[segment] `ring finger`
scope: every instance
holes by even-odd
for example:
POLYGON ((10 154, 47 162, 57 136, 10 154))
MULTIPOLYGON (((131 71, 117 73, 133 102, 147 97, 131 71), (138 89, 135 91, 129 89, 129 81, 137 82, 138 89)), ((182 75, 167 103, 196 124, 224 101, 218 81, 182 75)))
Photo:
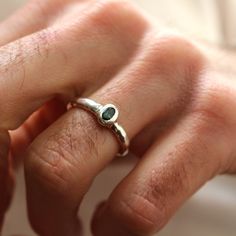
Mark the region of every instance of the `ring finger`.
MULTIPOLYGON (((30 218, 33 226, 40 235, 66 235, 72 229, 76 229, 76 215, 79 204, 95 176, 111 161, 118 150, 117 142, 108 130, 100 127, 89 113, 75 109, 67 113, 38 137, 29 148, 25 162, 28 205, 30 218)), ((182 110, 189 101, 189 89, 200 71, 202 59, 198 51, 184 40, 177 37, 156 37, 151 34, 147 36, 147 41, 146 45, 129 66, 90 97, 102 104, 113 103, 119 108, 121 116, 119 121, 125 128, 131 139, 150 123, 155 120, 160 121, 167 118, 172 114, 180 115, 182 110)))

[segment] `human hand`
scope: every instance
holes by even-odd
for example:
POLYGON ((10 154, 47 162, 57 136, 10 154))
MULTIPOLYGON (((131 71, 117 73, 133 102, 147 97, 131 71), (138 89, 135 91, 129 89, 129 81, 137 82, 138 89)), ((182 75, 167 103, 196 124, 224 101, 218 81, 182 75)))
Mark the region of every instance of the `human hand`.
POLYGON ((93 235, 100 236, 150 235, 163 227, 178 208, 198 189, 208 180, 218 174, 233 173, 236 169, 234 144, 235 136, 235 82, 229 79, 235 72, 223 71, 221 65, 216 64, 212 65, 213 58, 207 49, 200 50, 192 41, 175 35, 165 33, 140 11, 128 3, 121 1, 78 1, 34 0, 23 9, 1 24, 0 29, 1 46, 0 51, 1 128, 0 197, 0 214, 2 218, 8 206, 13 187, 11 161, 8 157, 9 149, 13 157, 23 152, 31 141, 37 136, 25 153, 24 160, 29 218, 34 229, 40 235, 61 236, 80 235, 81 228, 77 215, 77 211, 84 196, 97 174, 114 159, 119 147, 109 130, 102 128, 89 113, 78 109, 73 109, 62 115, 67 102, 78 96, 89 97, 103 104, 114 103, 120 110, 119 122, 124 126, 132 142, 130 150, 140 157, 140 161, 133 171, 119 184, 105 204, 99 207, 95 214, 92 225, 93 235))

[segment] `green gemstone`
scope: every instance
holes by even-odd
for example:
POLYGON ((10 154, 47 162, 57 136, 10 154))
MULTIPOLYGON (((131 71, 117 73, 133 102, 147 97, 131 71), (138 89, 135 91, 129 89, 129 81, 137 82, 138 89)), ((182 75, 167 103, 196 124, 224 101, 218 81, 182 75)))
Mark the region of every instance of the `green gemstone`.
POLYGON ((111 118, 115 115, 116 111, 113 107, 109 107, 102 113, 102 117, 104 120, 108 120, 113 119, 111 118))

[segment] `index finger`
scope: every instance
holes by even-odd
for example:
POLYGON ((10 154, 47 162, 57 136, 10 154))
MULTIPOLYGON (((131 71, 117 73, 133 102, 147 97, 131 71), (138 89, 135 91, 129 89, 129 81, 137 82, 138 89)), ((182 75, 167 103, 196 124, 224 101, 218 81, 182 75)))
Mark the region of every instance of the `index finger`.
POLYGON ((88 12, 77 19, 63 25, 58 25, 44 30, 11 43, 0 48, 0 84, 1 100, 0 107, 1 115, 0 120, 2 129, 11 130, 17 128, 25 119, 47 101, 55 97, 59 97, 67 100, 84 92, 90 93, 96 88, 100 86, 122 67, 138 47, 138 43, 141 39, 147 25, 147 22, 137 14, 132 13, 129 23, 125 21, 120 22, 121 17, 128 17, 132 11, 127 10, 117 13, 113 8, 112 1, 107 3, 100 4, 96 3, 92 5, 88 12), (132 29, 134 22, 139 22, 139 26, 135 29, 132 29), (109 19, 107 24, 102 23, 104 20, 109 19), (114 24, 116 24, 116 30, 112 29, 114 24), (129 34, 132 30, 132 36, 129 34))

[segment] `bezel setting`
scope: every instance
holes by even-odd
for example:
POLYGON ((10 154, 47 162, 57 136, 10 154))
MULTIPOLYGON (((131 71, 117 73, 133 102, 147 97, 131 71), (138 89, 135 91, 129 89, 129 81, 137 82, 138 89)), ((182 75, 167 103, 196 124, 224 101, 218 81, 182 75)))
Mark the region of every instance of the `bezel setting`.
POLYGON ((114 124, 117 120, 119 115, 119 111, 118 111, 117 107, 112 104, 108 104, 106 105, 105 105, 100 109, 99 114, 99 121, 102 125, 106 126, 110 126, 114 124), (103 118, 104 111, 105 113, 109 108, 113 108, 115 111, 114 115, 109 119, 107 120, 103 118))

